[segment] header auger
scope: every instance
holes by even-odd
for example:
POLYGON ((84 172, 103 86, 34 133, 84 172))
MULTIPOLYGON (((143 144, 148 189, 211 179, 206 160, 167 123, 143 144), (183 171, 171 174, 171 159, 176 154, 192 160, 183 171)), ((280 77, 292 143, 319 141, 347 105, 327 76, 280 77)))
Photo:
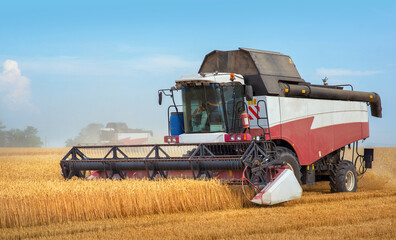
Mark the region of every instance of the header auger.
POLYGON ((101 146, 77 146, 72 148, 61 161, 62 175, 67 179, 74 177, 90 179, 99 178, 121 179, 130 178, 145 178, 152 179, 177 177, 199 179, 220 179, 230 184, 240 184, 244 187, 248 186, 255 195, 248 197, 253 203, 271 205, 300 198, 302 193, 301 184, 313 184, 317 181, 329 181, 332 192, 356 192, 358 174, 355 168, 359 165, 359 175, 364 173, 370 167, 373 160, 373 149, 367 149, 364 156, 357 154, 356 159, 345 160, 343 154, 345 146, 353 143, 354 152, 357 148, 357 141, 368 138, 369 134, 367 103, 371 105, 371 115, 378 117, 382 116, 381 100, 378 94, 371 92, 361 92, 344 90, 344 85, 315 85, 305 82, 300 76, 290 57, 279 53, 241 48, 235 51, 213 51, 206 56, 198 74, 185 76, 177 80, 173 88, 159 90, 159 105, 163 95, 170 97, 173 103, 168 109, 168 136, 164 137, 165 144, 101 146), (173 95, 179 91, 182 95, 182 105, 177 105, 173 95))

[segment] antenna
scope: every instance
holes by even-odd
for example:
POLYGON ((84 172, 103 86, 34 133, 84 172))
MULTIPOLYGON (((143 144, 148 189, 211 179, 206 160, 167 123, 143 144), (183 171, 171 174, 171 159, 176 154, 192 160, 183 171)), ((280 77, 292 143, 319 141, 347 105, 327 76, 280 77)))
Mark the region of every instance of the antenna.
POLYGON ((324 85, 327 86, 328 85, 327 80, 328 82, 328 78, 326 77, 322 79, 324 85))

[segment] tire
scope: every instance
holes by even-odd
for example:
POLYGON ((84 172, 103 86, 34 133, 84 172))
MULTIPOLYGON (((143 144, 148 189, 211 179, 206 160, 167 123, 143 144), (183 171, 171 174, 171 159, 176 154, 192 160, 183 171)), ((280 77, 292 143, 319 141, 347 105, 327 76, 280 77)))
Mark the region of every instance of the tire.
POLYGON ((357 177, 357 173, 355 167, 352 162, 344 160, 338 165, 336 170, 330 177, 330 182, 331 192, 356 192, 358 179, 357 177))
POLYGON ((301 168, 297 157, 295 153, 289 149, 284 147, 279 147, 278 145, 277 149, 278 159, 284 162, 285 162, 294 173, 295 176, 299 183, 302 184, 301 177, 301 168))

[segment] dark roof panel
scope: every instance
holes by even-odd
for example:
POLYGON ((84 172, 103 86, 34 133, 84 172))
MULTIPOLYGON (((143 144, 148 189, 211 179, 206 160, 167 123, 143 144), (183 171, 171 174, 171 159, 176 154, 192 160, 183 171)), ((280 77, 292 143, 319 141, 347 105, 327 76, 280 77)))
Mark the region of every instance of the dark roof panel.
POLYGON ((299 74, 293 62, 289 56, 276 52, 265 51, 245 48, 239 48, 239 50, 227 51, 222 51, 216 50, 206 55, 199 71, 199 73, 218 72, 224 72, 237 73, 244 76, 246 84, 253 85, 256 93, 260 95, 265 94, 276 95, 280 95, 279 81, 290 82, 305 82, 299 74))

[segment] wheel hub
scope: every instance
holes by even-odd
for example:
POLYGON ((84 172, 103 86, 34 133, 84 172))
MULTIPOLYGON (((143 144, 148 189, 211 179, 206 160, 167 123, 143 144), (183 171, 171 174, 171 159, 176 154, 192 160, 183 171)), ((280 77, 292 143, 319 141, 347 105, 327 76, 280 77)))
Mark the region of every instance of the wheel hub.
POLYGON ((355 183, 355 176, 353 172, 352 171, 348 171, 346 175, 346 188, 348 191, 352 191, 354 187, 355 183))

